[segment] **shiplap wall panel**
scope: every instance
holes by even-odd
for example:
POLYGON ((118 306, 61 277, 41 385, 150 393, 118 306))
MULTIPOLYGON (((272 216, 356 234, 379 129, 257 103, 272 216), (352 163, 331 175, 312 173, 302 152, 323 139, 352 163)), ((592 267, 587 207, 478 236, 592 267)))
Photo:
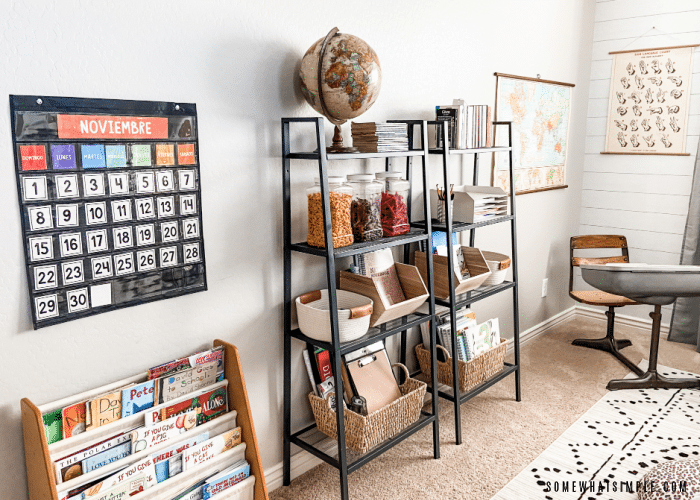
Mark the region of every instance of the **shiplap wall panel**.
MULTIPOLYGON (((654 161, 646 161, 640 162, 638 156, 630 155, 600 155, 599 152, 586 155, 584 161, 584 171, 591 172, 620 173, 624 174, 675 175, 692 176, 694 168, 694 158, 690 156, 659 157, 654 161)), ((688 137, 687 145, 696 149, 699 136, 688 137)))
MULTIPOLYGON (((607 60, 613 57, 609 52, 614 51, 639 49, 681 45, 685 45, 696 44, 700 35, 700 27, 697 27, 694 31, 683 33, 658 34, 654 31, 638 40, 635 40, 635 37, 616 40, 608 40, 594 41, 593 45, 592 56, 593 61, 607 60)), ((653 17, 640 19, 639 25, 640 27, 639 36, 653 27, 653 17)), ((674 2, 667 2, 669 6, 674 2)), ((678 17, 682 17, 682 13, 678 17)))
MULTIPOLYGON (((628 241, 630 248, 640 249, 658 252, 673 253, 678 252, 683 239, 683 235, 673 234, 665 234, 661 237, 657 234, 653 234, 649 231, 641 231, 624 228, 625 229, 609 227, 605 221, 595 221, 592 225, 581 224, 580 229, 580 234, 624 234, 628 241)), ((648 263, 658 263, 649 261, 648 263)))
MULTIPOLYGON (((600 172, 584 172, 583 189, 592 189, 617 192, 630 192, 639 193, 681 195, 686 196, 690 194, 691 176, 664 175, 624 174, 600 172)), ((648 212, 656 212, 659 207, 647 205, 648 212)))
MULTIPOLYGON (((678 16, 677 13, 667 13, 654 15, 653 20, 653 27, 658 31, 662 33, 685 33, 697 31, 700 24, 700 5, 696 0, 694 10, 685 11, 682 16, 678 16)), ((602 22, 596 23, 594 31, 594 40, 601 41, 627 39, 631 41, 640 36, 640 26, 644 24, 647 20, 642 17, 634 17, 632 18, 615 20, 614 22, 602 22)), ((636 6, 635 11, 640 7, 636 6)), ((654 30, 651 34, 656 33, 654 30)))
POLYGON ((582 208, 581 215, 581 224, 591 224, 599 222, 601 220, 605 220, 606 226, 622 229, 632 229, 642 231, 651 226, 658 228, 656 233, 662 233, 664 237, 669 234, 678 234, 682 235, 685 225, 685 215, 677 215, 661 213, 657 213, 641 212, 633 210, 611 210, 595 208, 582 208))
MULTIPOLYGON (((631 18, 642 19, 646 17, 661 15, 672 13, 682 14, 699 9, 697 0, 612 0, 608 2, 599 2, 596 6, 596 24, 614 20, 623 20, 631 18)), ((642 31, 636 35, 641 35, 642 31)))
POLYGON ((660 213, 679 215, 685 218, 688 208, 689 197, 685 196, 671 195, 653 195, 638 193, 626 193, 591 190, 583 190, 582 195, 582 208, 594 208, 608 210, 626 210, 631 209, 644 212, 648 203, 661 208, 660 213))

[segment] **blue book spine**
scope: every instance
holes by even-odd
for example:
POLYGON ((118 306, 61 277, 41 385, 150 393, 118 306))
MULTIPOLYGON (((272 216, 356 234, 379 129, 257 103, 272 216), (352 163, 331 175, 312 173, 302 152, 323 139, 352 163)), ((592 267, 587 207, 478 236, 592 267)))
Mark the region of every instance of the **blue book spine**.
POLYGON ((247 478, 250 474, 250 465, 247 463, 219 478, 217 478, 206 484, 203 489, 203 500, 207 500, 247 478))
POLYGON ((117 446, 90 457, 85 458, 82 462, 82 466, 83 474, 86 474, 94 470, 121 459, 131 454, 131 441, 129 440, 117 446))
POLYGON ((129 387, 122 391, 122 418, 138 413, 147 409, 154 405, 155 384, 155 380, 151 380, 146 382, 129 387))
POLYGON ((155 464, 156 477, 158 484, 170 478, 169 467, 169 460, 165 460, 155 464))

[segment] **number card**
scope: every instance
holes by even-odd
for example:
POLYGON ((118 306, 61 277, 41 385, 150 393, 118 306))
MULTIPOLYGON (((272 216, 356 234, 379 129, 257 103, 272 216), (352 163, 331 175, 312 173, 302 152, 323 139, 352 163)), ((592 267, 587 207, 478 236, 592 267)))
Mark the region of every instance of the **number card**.
POLYGON ((10 99, 14 156, 32 320, 35 329, 158 300, 207 290, 201 207, 201 177, 196 106, 192 104, 159 102, 13 95, 10 99))

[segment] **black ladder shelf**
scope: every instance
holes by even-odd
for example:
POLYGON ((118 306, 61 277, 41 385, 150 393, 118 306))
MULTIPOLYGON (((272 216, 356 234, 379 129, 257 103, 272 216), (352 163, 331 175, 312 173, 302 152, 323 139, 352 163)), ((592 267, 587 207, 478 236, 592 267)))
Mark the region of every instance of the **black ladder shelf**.
MULTIPOLYGON (((415 313, 371 329, 365 336, 355 341, 341 344, 339 340, 336 283, 336 259, 396 246, 404 246, 404 262, 408 262, 409 243, 425 243, 431 245, 431 222, 427 221, 422 227, 412 228, 408 234, 333 249, 328 180, 328 161, 335 160, 382 158, 388 171, 391 158, 406 158, 406 176, 411 181, 413 157, 421 157, 422 187, 424 193, 428 193, 428 160, 427 121, 417 120, 399 121, 408 125, 409 137, 409 151, 390 153, 325 153, 324 118, 285 118, 281 119, 283 175, 284 277, 284 453, 283 485, 289 485, 291 480, 291 444, 295 444, 339 470, 341 499, 348 500, 348 475, 429 424, 433 425, 433 454, 435 459, 440 458, 439 439, 436 339, 433 319, 435 306, 432 256, 427 259, 429 314, 415 313), (361 455, 345 448, 343 405, 337 405, 337 418, 338 440, 330 452, 322 443, 329 441, 317 429, 315 423, 295 432, 291 428, 291 359, 293 338, 329 350, 337 394, 343 394, 342 381, 340 376, 341 355, 401 333, 401 362, 405 364, 406 331, 429 320, 431 325, 430 337, 432 362, 431 381, 432 406, 430 411, 422 410, 419 420, 392 438, 361 455), (331 342, 323 342, 309 338, 297 329, 292 330, 292 251, 324 257, 326 262, 326 276, 329 295, 331 342), (309 160, 317 162, 321 189, 325 235, 325 248, 314 248, 305 243, 291 243, 291 160, 309 160), (315 125, 315 136, 317 148, 315 152, 292 152, 290 142, 290 124, 304 124, 315 125), (413 139, 414 131, 419 131, 421 139, 420 148, 414 148, 413 139)), ((424 213, 429 213, 429 196, 424 195, 424 213)), ((411 213, 410 193, 407 201, 409 217, 411 213)))
MULTIPOLYGON (((479 153, 493 153, 497 154, 508 153, 510 178, 510 215, 491 219, 475 223, 453 223, 452 205, 445 198, 446 223, 442 224, 435 220, 428 220, 429 211, 426 211, 426 220, 412 223, 412 227, 421 228, 431 226, 433 231, 446 231, 448 269, 453 269, 453 249, 452 232, 470 231, 470 246, 474 247, 477 228, 509 221, 511 227, 512 259, 512 280, 498 285, 482 287, 459 296, 455 295, 453 273, 448 274, 448 283, 450 294, 447 300, 436 299, 436 304, 449 308, 452 331, 455 331, 457 309, 495 295, 506 290, 513 290, 513 335, 514 363, 505 363, 502 370, 483 383, 463 394, 460 394, 457 342, 452 342, 451 360, 453 365, 453 375, 452 386, 448 391, 438 390, 439 396, 454 403, 456 444, 462 444, 461 419, 461 405, 510 375, 515 373, 515 400, 521 402, 519 312, 518 297, 515 192, 513 175, 511 122, 493 122, 495 139, 495 126, 507 127, 508 135, 508 146, 500 146, 471 149, 450 149, 444 140, 442 148, 429 150, 430 154, 438 154, 442 156, 444 187, 450 186, 450 156, 457 155, 472 154, 474 158, 473 175, 473 185, 478 186, 479 153)), ((432 121, 428 124, 443 127, 443 137, 448 137, 448 123, 443 121, 432 121)), ((425 254, 431 254, 429 247, 425 254)))

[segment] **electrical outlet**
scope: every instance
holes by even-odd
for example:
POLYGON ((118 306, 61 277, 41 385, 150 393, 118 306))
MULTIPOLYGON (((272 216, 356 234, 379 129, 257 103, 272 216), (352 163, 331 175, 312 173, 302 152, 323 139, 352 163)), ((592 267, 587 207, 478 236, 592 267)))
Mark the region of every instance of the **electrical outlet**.
POLYGON ((542 293, 541 295, 543 298, 547 296, 548 288, 548 280, 546 277, 542 282, 542 293))

